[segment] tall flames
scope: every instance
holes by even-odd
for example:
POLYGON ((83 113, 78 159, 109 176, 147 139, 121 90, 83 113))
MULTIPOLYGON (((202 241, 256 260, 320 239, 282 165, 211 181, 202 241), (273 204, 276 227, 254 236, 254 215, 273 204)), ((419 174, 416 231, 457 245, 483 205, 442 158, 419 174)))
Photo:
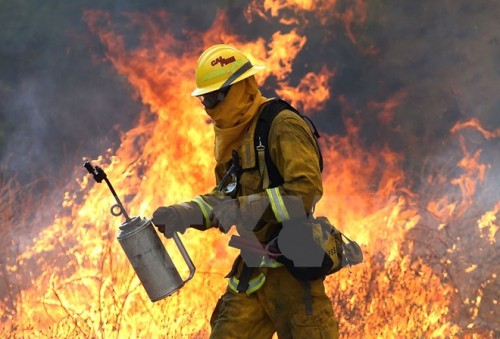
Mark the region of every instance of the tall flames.
MULTIPOLYGON (((494 270, 475 287, 464 287, 462 279, 480 280, 478 265, 471 257, 479 253, 495 253, 500 202, 485 207, 474 205, 475 194, 492 167, 481 156, 481 149, 470 150, 466 132, 474 131, 476 139, 488 140, 500 138, 500 130, 489 131, 476 120, 458 123, 449 133, 457 141, 462 156, 451 164, 453 171, 428 170, 422 191, 410 186, 402 166, 404 155, 391 150, 389 146, 371 148, 362 143, 357 121, 345 115, 345 135, 323 135, 322 146, 325 162, 324 183, 325 195, 317 207, 316 215, 325 215, 363 246, 365 263, 327 278, 326 286, 344 337, 449 337, 484 327, 479 318, 498 306, 498 294, 487 291, 497 277, 494 270), (480 308, 487 293, 492 308, 480 308), (463 234, 478 235, 467 244, 463 234)), ((116 240, 117 228, 122 221, 108 213, 113 201, 107 186, 95 184, 82 173, 73 190, 68 191, 52 225, 45 228, 9 269, 10 279, 29 280, 17 293, 13 308, 2 304, 4 325, 0 333, 5 337, 137 337, 208 338, 210 311, 227 284, 223 278, 237 252, 227 247, 228 236, 215 231, 199 232, 189 229, 182 238, 197 268, 196 276, 175 295, 154 304, 150 302, 116 240)), ((153 16, 135 13, 129 16, 130 22, 143 30, 136 47, 129 48, 123 36, 114 31, 110 14, 98 11, 86 11, 83 17, 91 31, 99 37, 106 50, 106 58, 120 74, 127 78, 145 107, 135 127, 122 134, 120 147, 92 161, 104 168, 131 215, 150 216, 156 207, 184 201, 209 190, 213 184, 213 139, 212 128, 198 100, 187 95, 193 88, 193 72, 199 52, 209 45, 222 41, 233 45, 255 58, 250 61, 268 66, 258 77, 260 83, 273 76, 279 84, 276 93, 311 114, 324 109, 331 95, 328 83, 336 71, 325 66, 316 71, 307 72, 298 85, 289 83, 292 65, 308 38, 295 28, 286 33, 276 32, 270 40, 245 41, 232 32, 223 12, 219 13, 210 29, 203 33, 191 32, 189 41, 182 41, 160 28, 157 21, 168 20, 167 12, 153 16)), ((332 13, 333 3, 308 1, 265 2, 261 6, 252 1, 246 15, 274 16, 285 7, 298 11, 315 11, 342 20, 352 42, 357 40, 349 27, 352 20, 364 20, 365 5, 359 0, 343 13, 332 13)), ((388 124, 404 95, 400 93, 382 103, 374 103, 366 108, 388 124)), ((167 240, 167 247, 177 263, 183 262, 167 240)), ((347 99, 341 98, 341 105, 348 110, 347 99)), ((285 24, 297 24, 283 15, 285 24)), ((318 13, 318 20, 327 20, 318 13)))

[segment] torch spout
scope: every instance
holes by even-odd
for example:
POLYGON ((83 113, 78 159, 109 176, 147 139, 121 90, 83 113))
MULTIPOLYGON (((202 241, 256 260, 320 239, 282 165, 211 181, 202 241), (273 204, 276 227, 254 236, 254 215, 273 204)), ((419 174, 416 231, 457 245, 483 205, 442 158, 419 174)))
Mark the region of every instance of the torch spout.
POLYGON ((92 166, 89 161, 86 161, 83 166, 85 167, 90 174, 92 174, 96 182, 100 183, 104 180, 108 186, 112 193, 117 203, 111 207, 111 215, 118 216, 123 214, 127 222, 132 221, 125 209, 119 198, 116 193, 112 185, 103 169, 98 166, 92 166), (118 211, 114 210, 118 209, 118 211))

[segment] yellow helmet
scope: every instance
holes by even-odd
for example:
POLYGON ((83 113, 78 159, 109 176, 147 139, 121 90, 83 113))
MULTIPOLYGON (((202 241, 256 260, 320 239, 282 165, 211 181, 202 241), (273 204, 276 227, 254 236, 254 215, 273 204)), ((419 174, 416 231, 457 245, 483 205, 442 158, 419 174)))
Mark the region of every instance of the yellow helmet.
POLYGON ((235 48, 225 44, 217 44, 204 51, 199 57, 195 74, 197 88, 190 94, 193 96, 198 96, 224 88, 251 76, 264 69, 264 66, 254 66, 244 54, 235 48))

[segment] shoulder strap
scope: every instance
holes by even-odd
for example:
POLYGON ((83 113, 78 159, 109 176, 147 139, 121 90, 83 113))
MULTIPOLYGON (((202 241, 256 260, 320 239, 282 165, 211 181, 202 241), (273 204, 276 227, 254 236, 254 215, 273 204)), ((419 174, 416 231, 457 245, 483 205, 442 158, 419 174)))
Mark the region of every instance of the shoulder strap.
MULTIPOLYGON (((283 184, 284 180, 271 158, 268 149, 268 139, 271 125, 275 117, 282 111, 286 109, 291 111, 299 115, 306 122, 315 138, 316 143, 319 153, 319 163, 321 171, 323 170, 323 160, 320 148, 317 140, 320 136, 313 122, 307 117, 302 114, 287 102, 279 98, 275 98, 265 104, 259 117, 255 131, 254 138, 254 145, 257 150, 263 146, 265 151, 265 165, 266 165, 270 183, 269 187, 271 188, 279 186, 283 184)), ((258 164, 260 167, 262 164, 258 164)), ((259 161, 257 157, 257 162, 259 161)))

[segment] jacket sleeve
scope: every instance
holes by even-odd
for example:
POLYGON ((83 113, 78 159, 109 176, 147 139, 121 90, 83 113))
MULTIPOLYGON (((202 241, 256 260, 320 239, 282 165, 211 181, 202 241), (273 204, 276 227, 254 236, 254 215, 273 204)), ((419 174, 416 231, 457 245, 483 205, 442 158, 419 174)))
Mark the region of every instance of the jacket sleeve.
MULTIPOLYGON (((211 191, 205 194, 194 197, 192 201, 187 203, 196 210, 200 211, 202 215, 198 219, 203 219, 202 222, 195 225, 191 225, 191 227, 200 230, 206 230, 213 227, 210 220, 210 215, 214 207, 222 202, 227 198, 221 193, 217 191, 217 186, 215 186, 211 191)), ((226 166, 222 164, 217 164, 214 170, 215 177, 217 185, 226 171, 226 166)))
POLYGON ((321 173, 319 165, 319 154, 314 136, 312 134, 309 127, 303 119, 293 112, 286 111, 279 114, 275 119, 272 124, 269 136, 269 149, 271 157, 284 180, 284 185, 266 190, 271 202, 275 216, 279 217, 279 211, 273 203, 274 198, 281 198, 285 202, 284 206, 287 210, 289 218, 292 216, 294 211, 290 211, 290 208, 301 208, 295 204, 302 204, 302 211, 307 214, 311 212, 317 201, 321 198, 323 191, 321 173), (291 206, 286 206, 286 201, 290 202, 291 206))

